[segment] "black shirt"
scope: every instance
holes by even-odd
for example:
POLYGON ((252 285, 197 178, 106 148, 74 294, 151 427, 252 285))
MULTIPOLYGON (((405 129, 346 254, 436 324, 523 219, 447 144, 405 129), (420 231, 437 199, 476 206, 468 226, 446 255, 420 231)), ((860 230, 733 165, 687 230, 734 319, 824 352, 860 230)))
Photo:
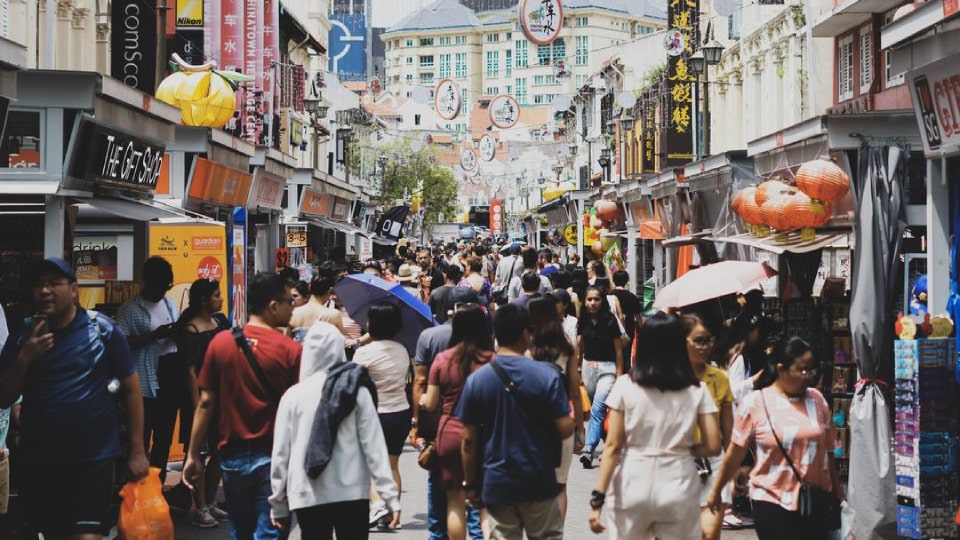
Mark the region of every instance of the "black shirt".
POLYGON ((626 335, 632 339, 634 335, 636 324, 636 317, 642 313, 642 305, 637 296, 628 290, 622 289, 614 289, 609 292, 618 299, 624 319, 626 335))
POLYGON ((584 311, 578 323, 577 333, 582 338, 583 348, 583 355, 585 360, 616 362, 616 351, 613 340, 620 338, 620 329, 615 317, 611 314, 602 317, 595 325, 588 314, 584 311))

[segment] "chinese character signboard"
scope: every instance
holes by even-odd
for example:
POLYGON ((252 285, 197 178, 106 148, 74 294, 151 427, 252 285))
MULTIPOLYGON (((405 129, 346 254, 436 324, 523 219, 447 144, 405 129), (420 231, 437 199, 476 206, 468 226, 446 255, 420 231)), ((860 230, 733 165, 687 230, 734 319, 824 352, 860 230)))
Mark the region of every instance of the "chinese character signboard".
POLYGON ((435 94, 435 108, 438 115, 444 120, 452 120, 458 116, 463 105, 459 86, 452 79, 443 79, 438 83, 435 94))
POLYGON ((560 0, 521 0, 519 10, 519 18, 523 32, 527 39, 539 45, 546 45, 554 41, 560 34, 563 24, 563 14, 560 0))
POLYGON ((489 104, 489 114, 491 123, 495 126, 501 129, 508 129, 514 126, 518 122, 519 116, 519 105, 516 99, 510 95, 502 94, 495 97, 489 104))
POLYGON ((668 107, 666 111, 666 167, 677 166, 690 162, 693 158, 693 146, 692 121, 695 114, 695 106, 693 98, 696 78, 689 70, 687 59, 696 49, 699 43, 699 0, 670 0, 668 6, 668 35, 674 36, 672 42, 667 44, 668 52, 667 75, 668 107))
POLYGON ((640 160, 640 173, 653 173, 657 172, 656 152, 657 138, 659 132, 656 120, 657 111, 656 106, 656 101, 645 95, 641 102, 641 118, 640 118, 642 133, 640 160))

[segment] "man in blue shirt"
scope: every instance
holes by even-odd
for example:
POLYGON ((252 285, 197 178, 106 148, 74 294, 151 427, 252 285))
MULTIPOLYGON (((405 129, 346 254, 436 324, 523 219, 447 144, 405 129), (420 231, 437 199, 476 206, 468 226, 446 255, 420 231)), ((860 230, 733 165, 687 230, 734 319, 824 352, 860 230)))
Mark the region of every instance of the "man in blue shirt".
POLYGON ((557 370, 550 365, 523 356, 531 341, 530 318, 526 308, 508 303, 494 313, 494 331, 499 345, 496 360, 477 370, 466 381, 456 412, 464 424, 462 448, 466 498, 472 507, 482 502, 487 508, 485 529, 489 530, 491 539, 522 540, 525 534, 531 540, 560 540, 563 535, 563 525, 559 506, 556 497, 560 490, 554 469, 560 464, 561 440, 571 435, 575 427, 563 384, 557 370))
POLYGON ((73 270, 67 262, 58 258, 48 258, 27 275, 37 314, 14 327, 0 357, 0 407, 8 407, 22 394, 21 431, 19 472, 24 515, 29 527, 43 533, 46 538, 81 538, 85 540, 100 540, 114 525, 109 518, 114 486, 114 461, 120 455, 118 390, 125 410, 129 433, 128 469, 134 479, 145 477, 148 467, 142 436, 143 414, 139 383, 125 335, 108 317, 98 314, 93 318, 77 305, 78 284, 73 270))

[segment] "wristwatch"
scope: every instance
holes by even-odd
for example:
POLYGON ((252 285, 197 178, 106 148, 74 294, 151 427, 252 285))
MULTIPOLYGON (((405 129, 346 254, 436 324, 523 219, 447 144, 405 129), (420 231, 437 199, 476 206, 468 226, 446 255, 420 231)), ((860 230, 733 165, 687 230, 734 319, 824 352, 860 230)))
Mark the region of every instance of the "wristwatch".
POLYGON ((596 490, 591 491, 591 498, 589 502, 591 509, 598 510, 604 505, 605 501, 605 493, 596 490))

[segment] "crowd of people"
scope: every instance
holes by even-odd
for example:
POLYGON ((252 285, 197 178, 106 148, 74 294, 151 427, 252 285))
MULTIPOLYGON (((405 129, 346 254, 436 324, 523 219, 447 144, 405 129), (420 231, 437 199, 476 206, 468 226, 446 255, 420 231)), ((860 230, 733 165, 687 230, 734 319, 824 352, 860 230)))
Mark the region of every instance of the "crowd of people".
POLYGON ((348 265, 326 262, 308 284, 294 270, 256 276, 247 287, 249 321, 241 328, 229 328, 217 281, 200 279, 190 287, 189 306, 180 314, 165 296, 174 281, 170 264, 156 256, 143 264, 140 294, 120 307, 116 319, 78 308, 76 276, 67 261, 47 258, 29 276, 36 315, 12 322, 0 362, 0 442, 11 410, 19 417, 18 484, 23 505, 17 527, 52 538, 99 538, 110 530, 117 457, 124 456, 127 477, 142 478, 150 465, 165 474, 175 434, 187 450, 179 491, 190 491, 194 525, 205 528, 228 522, 234 539, 286 538, 294 515, 305 539, 364 539, 372 528, 401 529, 403 488, 427 490, 429 539, 560 539, 567 519, 569 468, 599 468, 590 500, 590 529, 616 539, 719 539, 725 523, 741 526, 750 514, 759 539, 823 539, 832 527, 801 512, 800 495, 809 485, 843 498, 833 459, 833 424, 825 399, 813 386, 819 371, 809 343, 781 335, 758 306, 763 293, 744 290, 738 315, 724 322, 711 311, 694 308, 644 315, 642 302, 628 288, 631 276, 595 260, 585 266, 560 264, 552 252, 519 245, 461 244, 399 248, 393 257, 348 265), (418 335, 414 351, 400 342, 405 325, 399 307, 389 300, 371 305, 361 326, 338 298, 335 286, 347 273, 368 273, 402 286, 429 308, 437 324, 418 335), (399 459, 408 443, 418 450, 423 477, 401 479, 399 459), (226 504, 215 502, 221 480, 226 504), (734 506, 737 494, 749 502, 734 506))

